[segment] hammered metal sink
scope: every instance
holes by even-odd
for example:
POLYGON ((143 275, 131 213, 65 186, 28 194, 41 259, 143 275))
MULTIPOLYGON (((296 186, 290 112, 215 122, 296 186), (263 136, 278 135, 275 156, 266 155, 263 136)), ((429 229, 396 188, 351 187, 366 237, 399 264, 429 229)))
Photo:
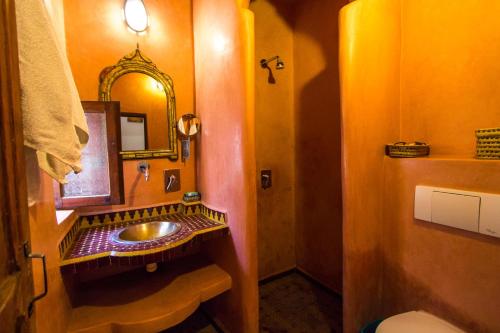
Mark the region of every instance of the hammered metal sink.
POLYGON ((134 225, 128 227, 119 232, 114 235, 113 240, 124 243, 134 243, 151 241, 167 236, 171 235, 175 233, 180 230, 180 224, 178 223, 166 221, 160 221, 158 222, 152 222, 134 225))

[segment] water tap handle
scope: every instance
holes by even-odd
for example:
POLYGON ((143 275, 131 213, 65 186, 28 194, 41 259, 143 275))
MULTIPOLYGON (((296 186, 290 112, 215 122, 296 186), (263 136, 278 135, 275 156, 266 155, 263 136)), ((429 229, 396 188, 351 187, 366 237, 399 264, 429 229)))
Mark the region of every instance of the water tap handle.
POLYGON ((168 183, 166 189, 168 191, 170 191, 173 185, 175 184, 176 180, 176 176, 172 174, 173 175, 170 175, 168 183))

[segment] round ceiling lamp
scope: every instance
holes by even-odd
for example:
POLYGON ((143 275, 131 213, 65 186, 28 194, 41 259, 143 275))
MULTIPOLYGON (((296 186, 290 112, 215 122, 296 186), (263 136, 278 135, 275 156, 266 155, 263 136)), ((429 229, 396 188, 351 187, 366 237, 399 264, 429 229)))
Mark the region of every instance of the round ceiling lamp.
POLYGON ((146 31, 149 25, 149 19, 147 11, 143 0, 125 0, 124 9, 124 17, 128 27, 133 31, 137 33, 141 33, 146 31))

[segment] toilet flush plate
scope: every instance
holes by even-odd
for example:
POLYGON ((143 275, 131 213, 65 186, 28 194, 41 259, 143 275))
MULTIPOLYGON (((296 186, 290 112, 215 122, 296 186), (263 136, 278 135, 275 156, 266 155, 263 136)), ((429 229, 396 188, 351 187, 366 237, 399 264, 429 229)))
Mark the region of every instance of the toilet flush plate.
POLYGON ((479 226, 480 197, 476 196, 437 191, 433 191, 431 199, 431 222, 456 228, 474 232, 478 232, 479 226))
POLYGON ((479 233, 500 238, 500 195, 490 194, 483 194, 481 198, 481 207, 480 214, 479 233))
POLYGON ((418 185, 415 190, 415 198, 414 215, 415 219, 431 222, 500 238, 500 194, 495 194, 426 186, 418 185))

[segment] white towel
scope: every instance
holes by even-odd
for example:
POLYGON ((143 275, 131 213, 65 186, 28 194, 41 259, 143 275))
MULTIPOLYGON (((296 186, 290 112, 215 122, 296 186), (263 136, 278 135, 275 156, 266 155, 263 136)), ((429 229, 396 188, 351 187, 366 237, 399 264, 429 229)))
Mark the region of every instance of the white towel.
POLYGON ((78 172, 82 170, 80 158, 81 152, 88 140, 88 127, 68 61, 59 42, 53 25, 42 0, 16 0, 16 8, 22 103, 24 134, 24 145, 35 150, 39 166, 60 183, 66 183, 65 176, 72 171, 78 172))

